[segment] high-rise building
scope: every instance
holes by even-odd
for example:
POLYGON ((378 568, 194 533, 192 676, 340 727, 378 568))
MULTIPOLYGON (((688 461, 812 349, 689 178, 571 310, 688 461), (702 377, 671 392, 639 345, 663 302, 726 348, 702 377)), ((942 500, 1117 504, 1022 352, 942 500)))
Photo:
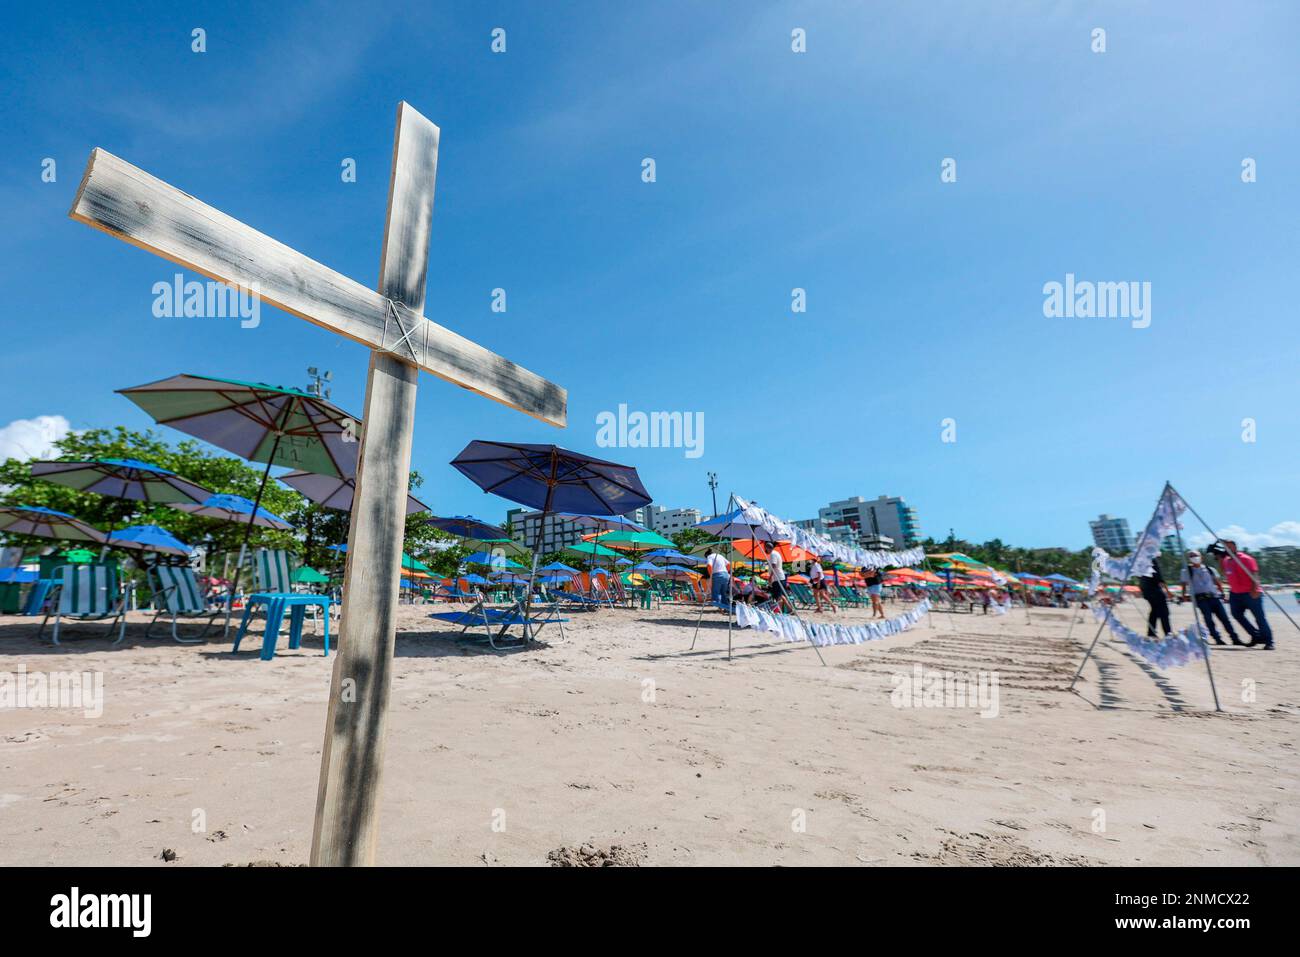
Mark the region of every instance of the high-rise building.
POLYGON ((540 553, 545 554, 557 551, 567 546, 581 543, 583 534, 590 534, 593 530, 549 513, 542 525, 542 512, 516 508, 508 511, 507 515, 512 539, 530 550, 540 547, 540 553))
POLYGON ((864 539, 875 544, 886 537, 898 546, 912 546, 921 540, 919 519, 915 509, 907 505, 902 497, 882 496, 867 501, 860 496, 833 502, 818 511, 818 520, 827 530, 846 529, 851 544, 860 545, 864 539))
POLYGON ((1098 547, 1111 551, 1125 552, 1133 550, 1135 543, 1127 519, 1119 518, 1109 514, 1101 514, 1098 519, 1089 522, 1094 544, 1098 547))
POLYGON ((670 537, 675 533, 700 523, 703 517, 700 510, 692 507, 678 508, 666 508, 655 505, 645 506, 645 525, 662 536, 670 537))
POLYGON ((844 525, 829 526, 819 518, 812 519, 796 520, 791 524, 824 537, 835 543, 850 545, 857 545, 856 534, 853 528, 846 524, 844 525))
MULTIPOLYGON (((541 525, 541 512, 515 508, 507 511, 506 520, 509 525, 512 539, 530 550, 536 546, 540 528, 542 554, 558 551, 567 546, 581 543, 584 537, 600 530, 581 525, 554 514, 547 515, 545 525, 541 525)), ((650 529, 651 511, 655 506, 644 506, 622 516, 650 529)))

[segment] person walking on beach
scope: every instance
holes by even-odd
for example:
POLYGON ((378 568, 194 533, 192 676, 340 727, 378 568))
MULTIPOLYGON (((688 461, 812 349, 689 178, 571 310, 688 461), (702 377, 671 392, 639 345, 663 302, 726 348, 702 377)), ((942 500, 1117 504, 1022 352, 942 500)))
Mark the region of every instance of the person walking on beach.
POLYGON ((863 566, 861 573, 865 581, 872 606, 872 619, 878 617, 882 619, 886 617, 883 608, 881 597, 883 578, 883 572, 879 569, 870 569, 863 566))
POLYGON ((783 560, 778 547, 776 543, 770 543, 767 561, 769 568, 769 591, 776 604, 778 612, 784 606, 789 614, 794 614, 794 609, 790 601, 786 587, 783 560))
POLYGON ((1238 550, 1235 540, 1222 540, 1222 547, 1216 549, 1222 570, 1228 581, 1229 589, 1229 605, 1232 616, 1251 637, 1250 646, 1273 650, 1273 636, 1263 610, 1263 594, 1258 581, 1258 564, 1254 558, 1238 550), (1245 617, 1248 610, 1255 619, 1254 625, 1245 617))
POLYGON ((711 591, 709 600, 715 605, 722 608, 729 608, 731 588, 729 569, 729 563, 724 555, 709 548, 706 552, 705 557, 710 576, 711 591))
POLYGON ((1158 560, 1153 558, 1148 573, 1138 578, 1138 585, 1143 598, 1148 601, 1150 608, 1148 619, 1147 638, 1156 638, 1155 626, 1158 621, 1161 625, 1164 636, 1168 636, 1172 633, 1168 601, 1171 597, 1160 570, 1158 560))
POLYGON ((816 605, 816 610, 821 612, 824 599, 832 612, 836 613, 837 609, 827 593, 827 583, 825 573, 819 558, 814 556, 809 573, 809 578, 816 605))
POLYGON ((1217 645, 1225 645, 1215 626, 1215 617, 1223 624, 1233 645, 1244 646, 1233 627, 1222 602, 1223 582, 1217 570, 1204 565, 1200 551, 1190 550, 1187 554, 1187 567, 1181 572, 1181 581, 1186 592, 1190 595, 1205 621, 1212 639, 1217 645))

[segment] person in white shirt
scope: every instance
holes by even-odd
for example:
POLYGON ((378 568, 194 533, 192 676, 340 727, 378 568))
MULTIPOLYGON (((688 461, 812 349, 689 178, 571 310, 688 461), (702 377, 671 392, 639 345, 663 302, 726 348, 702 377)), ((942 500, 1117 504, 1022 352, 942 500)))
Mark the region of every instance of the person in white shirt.
POLYGON ((783 604, 790 615, 795 613, 789 599, 785 584, 785 577, 782 557, 777 543, 772 543, 767 546, 769 550, 767 560, 769 568, 769 590, 777 605, 778 612, 783 604))
POLYGON ((714 552, 711 548, 706 551, 705 557, 710 574, 711 592, 710 599, 713 604, 723 608, 729 608, 731 587, 729 572, 729 563, 723 554, 714 552))
POLYGON ((818 558, 814 558, 810 569, 809 576, 811 587, 816 603, 816 610, 821 611, 823 600, 825 600, 831 611, 836 612, 837 610, 827 591, 827 583, 824 570, 818 558))

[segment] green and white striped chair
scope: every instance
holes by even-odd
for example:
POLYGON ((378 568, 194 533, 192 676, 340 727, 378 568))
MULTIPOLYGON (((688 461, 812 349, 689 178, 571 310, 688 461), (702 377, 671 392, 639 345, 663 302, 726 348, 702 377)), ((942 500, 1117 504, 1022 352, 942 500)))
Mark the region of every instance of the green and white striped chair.
MULTIPOLYGON (((112 620, 106 635, 112 635, 114 625, 118 625, 118 636, 113 644, 121 642, 125 636, 125 600, 119 588, 116 565, 91 563, 61 566, 55 570, 55 577, 60 581, 57 602, 52 613, 55 617, 52 641, 58 646, 62 618, 84 621, 112 620)), ((42 634, 52 612, 47 612, 37 636, 42 634)))
MULTIPOLYGON (((257 593, 278 594, 295 593, 292 575, 297 564, 287 550, 260 548, 254 553, 253 562, 257 593)), ((320 609, 314 606, 310 610, 314 629, 319 630, 320 609)))
POLYGON ((149 637, 161 616, 170 614, 171 618, 171 633, 174 640, 181 643, 199 643, 224 612, 222 608, 211 610, 192 568, 188 566, 159 565, 150 569, 150 584, 154 591, 154 601, 157 609, 154 618, 150 623, 145 638, 149 637), (208 619, 199 633, 191 637, 181 637, 178 631, 178 617, 204 617, 208 619))
POLYGON ((254 553, 254 572, 258 592, 279 594, 292 592, 293 588, 291 577, 293 571, 288 550, 260 548, 254 553))

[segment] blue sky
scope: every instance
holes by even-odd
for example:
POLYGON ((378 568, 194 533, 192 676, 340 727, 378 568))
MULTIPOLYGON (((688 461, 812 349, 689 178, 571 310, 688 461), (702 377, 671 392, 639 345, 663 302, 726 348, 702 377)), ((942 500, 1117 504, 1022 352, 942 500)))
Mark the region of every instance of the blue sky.
POLYGON ((115 390, 184 371, 303 386, 308 364, 333 369, 335 402, 360 415, 367 367, 364 348, 267 307, 256 330, 225 319, 155 319, 151 287, 178 271, 170 264, 66 218, 90 149, 98 145, 368 286, 376 282, 396 104, 405 98, 442 128, 426 315, 569 388, 569 429, 558 430, 427 376, 421 382, 413 463, 427 478, 421 497, 442 512, 501 517, 508 503, 485 496, 445 464, 472 438, 551 442, 636 465, 658 503, 709 508, 706 476, 792 520, 848 495, 905 495, 928 533, 1030 545, 1086 545, 1088 520, 1104 510, 1144 523, 1166 477, 1211 521, 1269 541, 1300 541, 1296 298, 1300 9, 1291 3, 758 3, 427 3, 378 12, 368 4, 67 6, 13 8, 0 43, 0 202, 8 213, 0 239, 5 316, 0 368, 0 447, 33 432, 23 421, 62 415, 74 428, 150 422, 115 390), (1081 280, 1151 282, 1151 326, 1113 318, 1045 318, 1043 286, 1072 272, 1081 280), (596 447, 596 416, 619 407, 704 414, 704 451, 596 447), (506 29, 507 53, 490 52, 492 28, 506 29), (807 313, 791 313, 793 288, 807 289, 807 313), (192 28, 207 30, 207 53, 191 52, 192 28), (957 160, 957 182, 939 181, 944 157, 957 160), (791 52, 791 29, 806 30, 807 53, 791 52), (1257 183, 1240 181, 1244 157, 1257 161, 1257 183), (642 158, 655 158, 657 182, 641 182, 642 158), (495 287, 507 290, 507 313, 490 311, 495 287), (343 157, 357 160, 357 182, 340 179, 343 157), (57 160, 57 181, 41 182, 43 158, 57 160), (1095 27, 1106 29, 1106 53, 1091 52, 1095 27), (956 442, 941 441, 943 419, 956 419, 956 442), (1244 418, 1256 420, 1256 442, 1242 441, 1244 418))

